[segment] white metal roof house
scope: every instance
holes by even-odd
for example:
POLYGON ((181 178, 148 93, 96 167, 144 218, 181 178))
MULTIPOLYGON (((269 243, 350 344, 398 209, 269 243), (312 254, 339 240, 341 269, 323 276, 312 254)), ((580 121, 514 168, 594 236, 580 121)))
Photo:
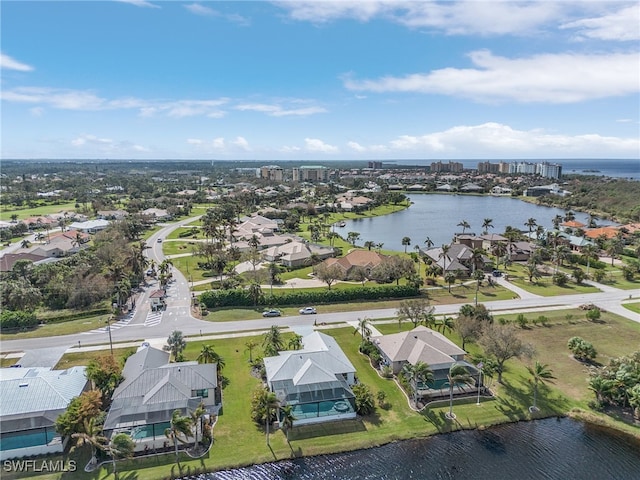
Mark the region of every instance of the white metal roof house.
POLYGON ((52 370, 48 368, 4 368, 0 370, 0 460, 11 458, 62 452, 65 446, 62 439, 54 427, 57 417, 64 412, 73 398, 81 394, 88 387, 88 381, 85 375, 85 367, 73 367, 66 370, 52 370))
POLYGON ((177 409, 184 415, 192 413, 202 401, 208 413, 214 415, 218 413, 222 405, 221 392, 217 382, 217 365, 192 362, 169 363, 169 353, 152 347, 144 347, 128 358, 122 372, 124 380, 113 393, 111 405, 104 426, 105 433, 109 434, 124 432, 129 433, 136 443, 136 450, 163 446, 166 439, 164 432, 168 428, 173 411, 177 409))
POLYGON ((355 397, 350 387, 355 383, 355 369, 335 340, 326 334, 315 332, 302 338, 303 349, 279 352, 278 356, 264 358, 268 386, 276 395, 282 406, 291 405, 297 425, 356 418, 355 405, 355 397))

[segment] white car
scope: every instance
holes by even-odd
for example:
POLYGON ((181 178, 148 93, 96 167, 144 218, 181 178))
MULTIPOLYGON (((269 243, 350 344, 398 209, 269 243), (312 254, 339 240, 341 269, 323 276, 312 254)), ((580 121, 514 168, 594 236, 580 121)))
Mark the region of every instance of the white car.
POLYGON ((303 315, 310 314, 316 314, 317 312, 315 307, 305 307, 301 309, 300 308, 299 313, 303 315))

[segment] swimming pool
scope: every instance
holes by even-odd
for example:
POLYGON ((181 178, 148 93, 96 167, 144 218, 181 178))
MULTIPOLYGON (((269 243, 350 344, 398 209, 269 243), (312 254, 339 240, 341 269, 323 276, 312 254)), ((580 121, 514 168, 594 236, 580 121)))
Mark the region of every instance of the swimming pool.
POLYGON ((336 400, 332 401, 325 401, 293 405, 293 415, 298 419, 311 418, 338 415, 354 412, 354 408, 348 400, 336 400))
POLYGON ((41 431, 13 434, 8 434, 2 435, 0 442, 0 450, 4 451, 35 446, 46 445, 58 436, 55 430, 52 428, 41 431))

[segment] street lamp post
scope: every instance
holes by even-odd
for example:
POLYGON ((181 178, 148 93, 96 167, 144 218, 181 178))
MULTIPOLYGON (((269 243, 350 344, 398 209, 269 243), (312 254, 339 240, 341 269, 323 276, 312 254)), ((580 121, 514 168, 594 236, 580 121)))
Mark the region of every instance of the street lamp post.
POLYGON ((480 396, 482 381, 482 374, 483 362, 481 362, 477 364, 477 366, 479 370, 478 392, 477 401, 477 406, 480 406, 480 396))
POLYGON ((107 330, 109 335, 109 339, 110 351, 112 358, 113 356, 113 345, 112 341, 111 324, 112 315, 110 315, 107 319, 107 330))

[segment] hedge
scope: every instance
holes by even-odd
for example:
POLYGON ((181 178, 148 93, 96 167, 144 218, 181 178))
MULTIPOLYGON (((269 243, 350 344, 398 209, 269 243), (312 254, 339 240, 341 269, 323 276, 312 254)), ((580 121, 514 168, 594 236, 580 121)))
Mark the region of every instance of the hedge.
MULTIPOLYGON (((279 306, 292 305, 315 304, 398 298, 412 297, 420 294, 419 289, 409 285, 388 286, 364 287, 355 289, 310 291, 296 291, 288 292, 277 295, 263 295, 258 300, 257 305, 266 306, 281 305, 279 306)), ((239 289, 207 291, 200 295, 200 302, 205 305, 208 309, 235 306, 242 306, 249 307, 254 306, 254 300, 247 289, 239 289)))
POLYGON ((76 312, 64 315, 52 316, 47 316, 42 318, 42 323, 45 323, 49 324, 54 323, 60 323, 77 319, 96 316, 103 315, 111 314, 112 310, 108 307, 103 308, 85 311, 76 312))
POLYGON ((8 330, 23 330, 35 327, 39 322, 34 312, 4 310, 0 315, 0 328, 8 330))

